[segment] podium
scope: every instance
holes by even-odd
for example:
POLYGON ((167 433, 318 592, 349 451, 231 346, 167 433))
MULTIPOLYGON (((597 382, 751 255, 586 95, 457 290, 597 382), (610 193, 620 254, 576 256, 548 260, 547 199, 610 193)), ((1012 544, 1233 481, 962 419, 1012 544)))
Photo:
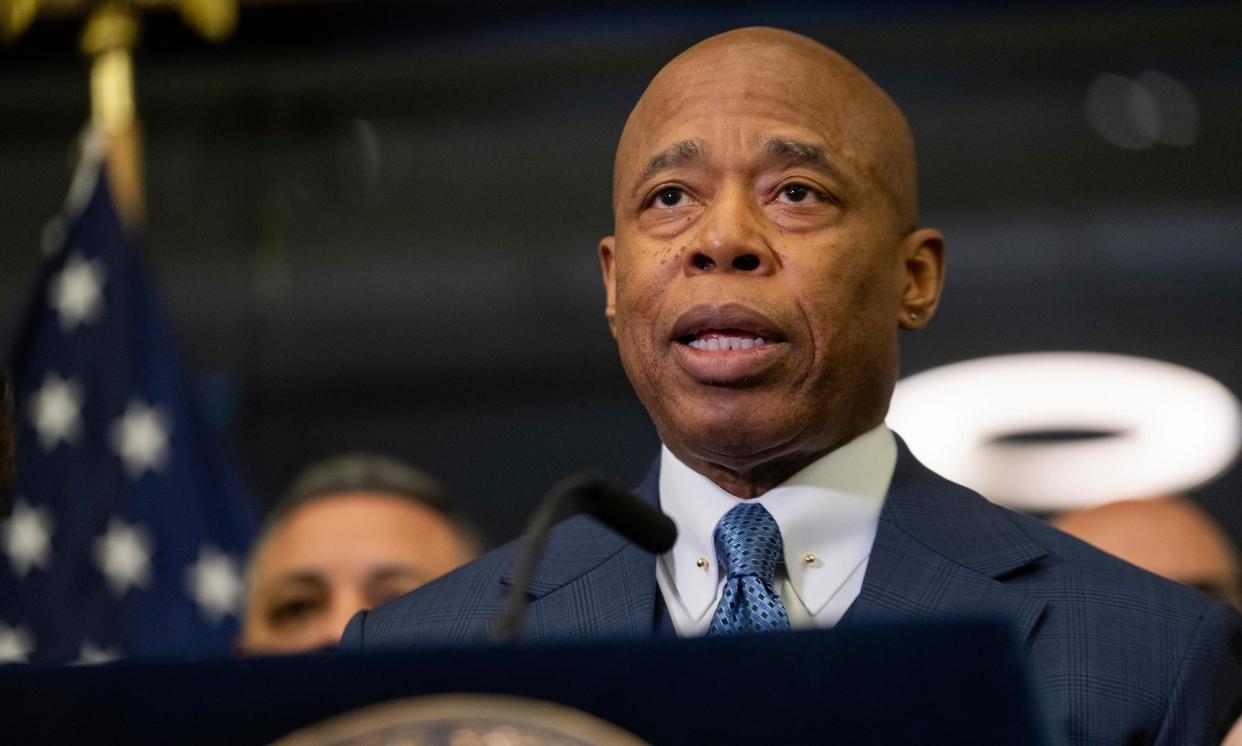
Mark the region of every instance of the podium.
POLYGON ((616 725, 652 744, 1006 744, 1017 746, 1050 742, 1024 669, 1022 652, 1003 625, 984 622, 903 625, 718 638, 488 646, 361 655, 324 655, 185 663, 121 662, 91 667, 44 668, 15 665, 0 667, 0 740, 11 743, 66 742, 218 744, 267 743, 312 724, 364 706, 412 696, 442 693, 478 693, 512 695, 566 705, 616 725))

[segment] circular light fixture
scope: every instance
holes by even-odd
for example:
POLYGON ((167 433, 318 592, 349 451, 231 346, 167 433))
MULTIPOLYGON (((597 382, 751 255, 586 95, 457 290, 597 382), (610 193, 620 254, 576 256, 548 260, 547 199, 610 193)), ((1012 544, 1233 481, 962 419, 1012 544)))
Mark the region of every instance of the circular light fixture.
POLYGON ((1236 397, 1214 378, 1181 366, 1144 358, 1100 353, 1058 352, 995 356, 952 364, 907 377, 897 384, 887 420, 890 427, 905 439, 914 455, 933 470, 1009 507, 1033 511, 1050 511, 1186 491, 1221 475, 1233 462, 1242 441, 1242 410, 1236 397))

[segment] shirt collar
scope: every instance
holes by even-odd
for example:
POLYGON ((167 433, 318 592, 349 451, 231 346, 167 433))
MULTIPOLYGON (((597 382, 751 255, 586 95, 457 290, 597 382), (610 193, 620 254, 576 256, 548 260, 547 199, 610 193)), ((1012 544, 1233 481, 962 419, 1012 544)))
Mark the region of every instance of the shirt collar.
MULTIPOLYGON (((893 435, 883 424, 821 457, 756 500, 770 512, 781 530, 787 578, 804 606, 813 615, 823 608, 869 554, 896 461, 897 449, 893 435), (814 562, 805 562, 806 555, 814 555, 814 562)), ((666 447, 662 450, 659 479, 661 509, 676 523, 679 537, 672 550, 661 559, 687 614, 699 620, 715 605, 720 578, 714 550, 713 532, 720 518, 741 501, 680 461, 666 447), (709 562, 706 568, 698 566, 701 557, 709 562)))

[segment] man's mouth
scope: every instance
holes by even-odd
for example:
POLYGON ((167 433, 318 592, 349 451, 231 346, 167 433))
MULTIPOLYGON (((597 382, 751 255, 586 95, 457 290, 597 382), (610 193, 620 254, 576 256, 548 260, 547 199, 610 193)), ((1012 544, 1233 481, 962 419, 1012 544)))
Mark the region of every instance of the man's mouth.
POLYGON ((677 340, 694 349, 707 352, 746 350, 765 345, 769 341, 761 336, 741 330, 705 330, 677 340))
POLYGON ((672 328, 672 341, 704 352, 720 352, 748 350, 784 341, 784 335, 776 324, 758 311, 739 304, 726 304, 721 306, 703 305, 695 306, 678 317, 672 328))
POLYGON ((787 349, 785 334, 776 323, 756 310, 737 304, 699 305, 682 314, 673 325, 670 341, 678 366, 694 380, 713 386, 754 385, 771 367, 780 365, 787 349))

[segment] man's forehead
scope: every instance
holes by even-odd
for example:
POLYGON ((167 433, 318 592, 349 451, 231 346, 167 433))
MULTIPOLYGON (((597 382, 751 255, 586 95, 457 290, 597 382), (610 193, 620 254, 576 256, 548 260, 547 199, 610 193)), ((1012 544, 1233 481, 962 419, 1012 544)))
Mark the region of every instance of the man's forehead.
POLYGON ((310 552, 304 547, 292 547, 272 552, 258 565, 255 580, 263 589, 322 586, 326 586, 339 582, 369 582, 380 576, 421 575, 424 558, 418 547, 411 543, 407 545, 356 546, 336 548, 332 551, 310 552))
POLYGON ((841 56, 812 40, 786 32, 752 35, 743 30, 715 37, 692 47, 668 63, 653 79, 635 107, 634 116, 638 123, 658 122, 690 103, 729 100, 734 108, 743 107, 749 99, 764 107, 771 99, 786 99, 793 103, 821 102, 835 98, 854 98, 861 90, 876 87, 864 74, 841 56))
POLYGON ((753 97, 735 86, 700 87, 693 94, 671 104, 639 107, 630 121, 618 150, 617 177, 628 187, 645 180, 662 168, 699 162, 706 163, 717 158, 739 156, 751 161, 801 158, 823 161, 825 154, 832 153, 834 161, 841 161, 849 148, 849 128, 837 122, 837 112, 827 108, 816 108, 815 103, 795 94, 783 96, 767 90, 753 97))
POLYGON ((753 148, 773 137, 818 147, 836 170, 857 172, 855 181, 872 179, 892 199, 901 220, 913 224, 917 219, 913 145, 903 115, 887 95, 846 59, 809 38, 773 29, 745 29, 711 38, 682 53, 658 73, 633 110, 622 133, 614 165, 614 202, 629 192, 665 150, 683 142, 702 142, 709 147, 730 128, 758 131, 753 148))
POLYGON ((814 133, 833 129, 837 121, 852 118, 851 108, 837 103, 848 101, 848 96, 836 96, 831 86, 817 86, 811 83, 791 85, 790 77, 751 68, 733 74, 708 68, 700 75, 657 79, 636 106, 627 124, 625 136, 637 143, 649 144, 693 129, 710 130, 722 124, 743 121, 766 127, 791 126, 814 133))

